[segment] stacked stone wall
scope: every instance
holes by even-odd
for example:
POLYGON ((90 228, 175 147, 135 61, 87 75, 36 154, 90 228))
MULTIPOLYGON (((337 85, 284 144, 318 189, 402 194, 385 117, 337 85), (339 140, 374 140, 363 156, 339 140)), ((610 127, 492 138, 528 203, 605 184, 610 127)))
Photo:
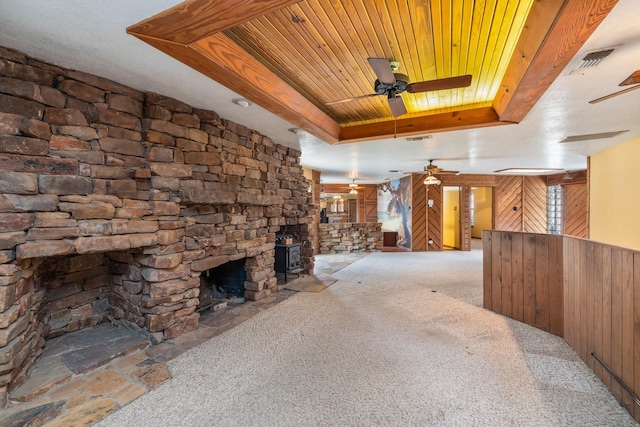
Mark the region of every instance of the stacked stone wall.
MULTIPOLYGON (((231 260, 246 258, 246 299, 262 299, 277 289, 274 268, 275 235, 283 226, 306 229, 316 211, 307 194, 308 182, 299 163, 300 151, 281 145, 246 127, 220 118, 215 112, 195 108, 180 101, 153 93, 144 93, 99 77, 49 64, 0 47, 0 403, 7 392, 21 382, 44 344, 44 337, 92 325, 109 317, 127 320, 147 329, 157 341, 174 337, 196 328, 200 273, 231 260)), ((312 254, 305 264, 308 271, 314 267, 312 254)))
POLYGON ((383 243, 383 236, 380 223, 321 223, 319 226, 319 232, 320 254, 381 251, 383 243))

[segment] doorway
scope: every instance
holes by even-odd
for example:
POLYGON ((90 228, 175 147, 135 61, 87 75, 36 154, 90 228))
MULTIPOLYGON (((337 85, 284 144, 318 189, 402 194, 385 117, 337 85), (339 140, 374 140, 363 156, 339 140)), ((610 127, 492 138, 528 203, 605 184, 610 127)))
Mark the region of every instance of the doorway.
POLYGON ((471 187, 470 215, 472 244, 475 242, 479 242, 482 238, 482 231, 494 229, 492 221, 493 217, 493 187, 471 187))
POLYGON ((442 214, 443 224, 443 250, 461 250, 461 245, 460 200, 461 188, 458 186, 443 186, 443 210, 442 214))

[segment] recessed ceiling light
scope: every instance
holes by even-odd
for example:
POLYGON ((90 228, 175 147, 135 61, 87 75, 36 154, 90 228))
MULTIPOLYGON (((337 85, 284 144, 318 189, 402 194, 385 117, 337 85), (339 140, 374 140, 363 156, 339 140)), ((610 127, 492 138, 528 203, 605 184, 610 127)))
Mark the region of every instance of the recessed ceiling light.
POLYGON ((562 169, 546 168, 506 168, 508 169, 497 170, 493 172, 497 173, 518 174, 547 174, 556 172, 564 170, 562 169))
POLYGON ((397 173, 400 171, 398 170, 389 170, 390 173, 397 173))
POLYGON ((291 127, 293 128, 289 128, 288 131, 296 135, 299 135, 302 131, 301 129, 296 127, 291 127))
POLYGON ((231 102, 243 108, 246 108, 252 105, 253 103, 250 101, 244 98, 234 98, 231 102))

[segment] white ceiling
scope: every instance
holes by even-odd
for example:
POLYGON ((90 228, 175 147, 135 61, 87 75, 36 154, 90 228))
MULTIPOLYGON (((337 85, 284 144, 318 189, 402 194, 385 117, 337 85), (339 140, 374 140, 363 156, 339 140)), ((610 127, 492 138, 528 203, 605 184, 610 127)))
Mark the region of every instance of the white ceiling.
POLYGON ((640 0, 621 0, 547 92, 520 124, 433 134, 431 138, 415 143, 401 138, 331 146, 308 134, 295 135, 287 130, 293 125, 256 105, 243 109, 230 101, 238 95, 127 33, 127 27, 179 3, 175 0, 104 0, 97 2, 82 0, 1 0, 0 5, 0 46, 12 48, 56 65, 95 74, 143 91, 154 91, 180 100, 199 108, 214 110, 223 117, 254 129, 282 144, 302 149, 302 165, 322 171, 323 182, 345 183, 356 177, 360 183, 376 183, 410 171, 419 172, 430 158, 441 168, 481 174, 512 167, 525 168, 557 168, 565 170, 585 169, 587 156, 640 135, 640 89, 594 105, 587 102, 621 89, 618 84, 640 67, 640 0), (579 73, 569 73, 588 52, 615 46, 615 51, 598 66, 579 73), (566 136, 618 131, 629 131, 614 138, 559 144, 566 136))

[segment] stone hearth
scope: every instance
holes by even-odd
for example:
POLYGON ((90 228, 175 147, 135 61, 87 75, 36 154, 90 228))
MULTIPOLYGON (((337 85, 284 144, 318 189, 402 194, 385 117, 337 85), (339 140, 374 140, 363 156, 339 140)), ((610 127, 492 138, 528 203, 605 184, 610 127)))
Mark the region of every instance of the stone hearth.
POLYGON ((245 259, 244 298, 258 301, 277 289, 274 267, 275 233, 286 232, 303 244, 302 265, 306 273, 313 270, 313 252, 309 237, 315 211, 307 192, 309 184, 299 163, 300 151, 280 145, 244 126, 220 118, 215 112, 198 109, 160 94, 144 93, 87 73, 63 69, 0 47, 0 408, 8 392, 23 382, 41 351, 46 339, 107 321, 126 322, 145 329, 155 343, 195 330, 199 323, 198 304, 201 273, 234 260, 245 259))

